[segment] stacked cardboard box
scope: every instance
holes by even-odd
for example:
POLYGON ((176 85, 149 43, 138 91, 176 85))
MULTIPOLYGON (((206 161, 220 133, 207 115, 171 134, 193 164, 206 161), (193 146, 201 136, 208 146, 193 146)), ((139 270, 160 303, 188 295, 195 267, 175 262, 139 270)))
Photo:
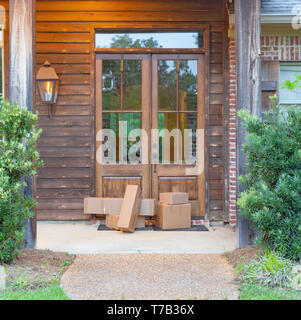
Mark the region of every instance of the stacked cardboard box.
POLYGON ((177 192, 179 193, 160 193, 160 201, 158 207, 158 214, 156 220, 156 226, 164 230, 177 229, 187 229, 191 228, 191 205, 188 200, 189 200, 188 193, 183 193, 177 192))

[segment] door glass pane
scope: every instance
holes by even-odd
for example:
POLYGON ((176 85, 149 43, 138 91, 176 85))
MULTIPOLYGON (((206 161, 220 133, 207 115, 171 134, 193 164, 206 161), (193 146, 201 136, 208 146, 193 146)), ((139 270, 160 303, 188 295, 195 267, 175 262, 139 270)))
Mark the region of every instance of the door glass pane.
MULTIPOLYGON (((111 129, 115 134, 116 140, 116 163, 128 163, 132 162, 136 158, 138 162, 140 158, 140 147, 139 143, 140 139, 140 131, 132 131, 135 129, 141 129, 141 113, 103 113, 103 129, 111 129)), ((106 152, 104 156, 107 156, 106 152)))
POLYGON ((187 110, 192 111, 197 111, 197 60, 181 60, 179 64, 180 65, 179 76, 179 111, 185 111, 187 110))
POLYGON ((119 125, 118 122, 121 121, 121 113, 103 113, 103 126, 102 124, 103 129, 110 129, 115 132, 115 133, 117 137, 119 125))
POLYGON ((141 129, 141 114, 139 113, 124 113, 123 116, 123 120, 126 125, 127 131, 127 162, 130 163, 140 163, 141 161, 141 148, 140 141, 141 133, 136 129, 141 129))
POLYGON ((177 78, 176 61, 172 60, 159 60, 158 63, 158 107, 160 111, 167 111, 176 110, 177 106, 177 97, 176 99, 177 91, 177 78))
POLYGON ((174 163, 175 157, 175 141, 179 138, 176 134, 176 132, 171 132, 175 129, 177 129, 177 113, 159 113, 158 116, 159 141, 159 162, 162 163, 174 163), (175 134, 175 136, 172 135, 175 134))
POLYGON ((103 83, 102 98, 103 110, 120 110, 121 108, 121 60, 103 60, 103 83))
POLYGON ((197 113, 180 113, 179 116, 179 128, 182 133, 182 140, 183 145, 182 152, 183 160, 186 160, 190 164, 195 163, 197 154, 197 143, 196 139, 197 121, 197 113))
POLYGON ((123 85, 124 99, 124 110, 141 110, 141 83, 142 79, 141 64, 141 60, 125 60, 124 63, 123 85))
MULTIPOLYGON (((119 160, 119 121, 121 121, 121 113, 103 113, 102 118, 102 128, 105 129, 109 129, 113 131, 114 133, 115 134, 108 139, 112 139, 115 137, 115 141, 116 145, 114 152, 115 152, 116 162, 120 161, 119 160)), ((107 151, 104 151, 104 156, 107 157, 109 156, 108 154, 109 150, 105 150, 107 151)), ((112 140, 111 141, 112 145, 114 145, 112 140)), ((111 154, 110 158, 112 158, 111 154)), ((106 142, 106 139, 105 141, 102 142, 106 142)))

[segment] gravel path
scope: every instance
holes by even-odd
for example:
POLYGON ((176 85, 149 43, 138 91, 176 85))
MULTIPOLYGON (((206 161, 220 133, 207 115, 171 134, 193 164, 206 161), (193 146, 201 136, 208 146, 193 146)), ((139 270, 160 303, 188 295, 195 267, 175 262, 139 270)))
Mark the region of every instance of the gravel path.
POLYGON ((70 298, 76 300, 104 300, 109 299, 118 300, 122 299, 131 300, 202 299, 227 299, 232 300, 237 299, 238 293, 237 287, 234 283, 233 269, 222 255, 210 254, 211 255, 199 254, 131 254, 129 255, 78 255, 73 264, 64 275, 61 281, 61 286, 70 298))

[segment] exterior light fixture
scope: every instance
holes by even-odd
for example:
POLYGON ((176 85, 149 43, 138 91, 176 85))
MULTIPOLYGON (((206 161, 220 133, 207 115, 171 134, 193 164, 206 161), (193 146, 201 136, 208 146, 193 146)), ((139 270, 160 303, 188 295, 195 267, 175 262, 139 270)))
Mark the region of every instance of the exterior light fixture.
POLYGON ((47 105, 49 118, 51 118, 55 113, 55 107, 57 100, 58 95, 59 79, 57 74, 49 62, 50 61, 45 61, 44 65, 40 69, 37 74, 36 78, 39 96, 42 102, 47 105))

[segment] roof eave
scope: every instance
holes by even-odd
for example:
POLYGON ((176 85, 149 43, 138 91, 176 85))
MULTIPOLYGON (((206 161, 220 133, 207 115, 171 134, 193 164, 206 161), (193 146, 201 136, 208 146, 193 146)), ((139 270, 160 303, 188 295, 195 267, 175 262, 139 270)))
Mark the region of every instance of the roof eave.
POLYGON ((276 14, 261 14, 261 23, 264 24, 274 24, 272 23, 281 24, 287 24, 292 23, 293 19, 296 16, 291 14, 290 15, 276 14))
MULTIPOLYGON (((265 14, 261 14, 261 24, 271 24, 275 23, 276 24, 291 24, 295 15, 285 15, 265 14)), ((235 14, 231 14, 230 17, 230 24, 235 24, 235 14)))

